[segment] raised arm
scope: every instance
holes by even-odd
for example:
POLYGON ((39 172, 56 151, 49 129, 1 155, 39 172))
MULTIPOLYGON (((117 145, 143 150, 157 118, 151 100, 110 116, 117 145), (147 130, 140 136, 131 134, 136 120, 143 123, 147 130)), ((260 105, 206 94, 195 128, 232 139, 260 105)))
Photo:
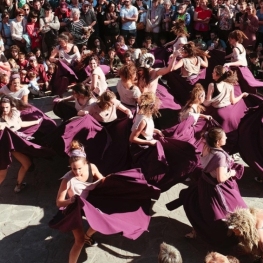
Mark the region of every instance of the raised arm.
POLYGON ((169 63, 169 65, 167 67, 161 68, 160 69, 156 71, 156 73, 158 76, 162 76, 174 70, 174 68, 176 61, 176 57, 174 53, 173 56, 169 63))

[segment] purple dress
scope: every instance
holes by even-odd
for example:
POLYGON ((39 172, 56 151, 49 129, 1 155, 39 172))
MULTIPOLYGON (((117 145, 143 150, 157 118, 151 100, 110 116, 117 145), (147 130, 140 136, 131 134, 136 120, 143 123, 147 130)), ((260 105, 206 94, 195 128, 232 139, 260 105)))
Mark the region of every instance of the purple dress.
POLYGON ((256 173, 255 175, 261 177, 263 180, 263 102, 261 105, 250 109, 246 115, 241 121, 238 132, 239 132, 239 141, 238 139, 239 147, 239 151, 242 158, 256 173))
POLYGON ((21 128, 20 131, 26 134, 31 136, 35 134, 37 132, 41 133, 41 135, 50 133, 55 130, 56 126, 56 125, 55 121, 50 118, 37 108, 31 105, 27 108, 26 109, 21 111, 21 117, 22 121, 29 121, 36 120, 42 118, 44 118, 43 119, 40 124, 31 126, 29 127, 21 128))
POLYGON ((1 155, 0 162, 0 170, 3 170, 8 168, 12 161, 11 153, 12 151, 16 151, 26 155, 33 158, 36 157, 50 157, 55 154, 52 150, 45 148, 26 140, 22 138, 8 128, 4 128, 6 129, 0 131, 0 157, 1 155))
POLYGON ((86 200, 82 197, 78 197, 75 203, 67 207, 63 214, 60 211, 49 223, 50 227, 64 231, 70 231, 77 228, 82 227, 82 211, 83 211, 90 226, 95 230, 106 235, 120 233, 124 236, 130 239, 137 239, 144 231, 148 231, 149 222, 151 217, 149 213, 151 208, 151 199, 158 199, 161 191, 157 188, 148 184, 140 170, 141 169, 133 169, 108 175, 103 182, 97 185, 94 190, 90 191, 86 200))
POLYGON ((198 235, 202 236, 207 242, 221 246, 222 245, 226 245, 235 241, 227 236, 228 229, 226 225, 221 219, 225 219, 227 214, 233 212, 237 207, 248 208, 241 196, 239 190, 236 180, 241 178, 243 174, 244 168, 242 165, 233 163, 233 161, 225 151, 215 148, 211 148, 212 152, 203 157, 203 166, 204 164, 202 175, 195 185, 191 186, 187 189, 181 191, 179 200, 172 201, 171 203, 167 204, 168 209, 172 210, 183 204, 187 216, 194 229, 196 230, 198 235), (224 166, 228 168, 228 170, 232 169, 236 170, 236 176, 229 179, 222 183, 218 183, 217 179, 211 175, 219 166, 224 166))

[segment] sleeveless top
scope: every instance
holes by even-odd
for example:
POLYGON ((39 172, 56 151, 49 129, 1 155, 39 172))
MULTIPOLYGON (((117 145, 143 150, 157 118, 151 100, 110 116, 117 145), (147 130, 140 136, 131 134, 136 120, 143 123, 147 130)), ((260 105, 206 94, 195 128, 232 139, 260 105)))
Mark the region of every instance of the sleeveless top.
POLYGON ((180 45, 187 44, 187 38, 185 37, 178 37, 173 45, 173 49, 174 48, 177 50, 182 46, 180 45))
POLYGON ((133 86, 128 89, 126 89, 123 85, 122 81, 120 80, 119 79, 117 86, 117 90, 120 97, 121 104, 122 103, 123 103, 129 106, 136 106, 137 104, 136 98, 137 99, 140 97, 141 93, 138 87, 137 86, 133 86))
POLYGON ((60 59, 67 63, 68 64, 70 64, 76 61, 80 56, 79 52, 74 53, 74 49, 75 45, 73 45, 71 49, 67 54, 66 51, 59 46, 57 46, 57 48, 59 51, 59 59, 60 59))
POLYGON ((195 107, 189 106, 191 107, 183 108, 179 115, 179 121, 181 122, 185 120, 190 116, 193 116, 195 120, 195 124, 196 123, 200 115, 194 108, 195 107), (193 111, 194 112, 190 112, 191 108, 193 111))
POLYGON ((198 75, 200 71, 201 63, 201 59, 198 55, 197 59, 197 63, 196 65, 192 64, 189 58, 183 58, 183 66, 181 68, 181 73, 182 77, 190 77, 192 75, 198 75))
POLYGON ((231 105, 230 96, 233 89, 233 85, 222 81, 222 82, 215 84, 214 85, 214 89, 216 92, 216 93, 220 92, 219 93, 217 96, 213 96, 211 100, 205 100, 204 103, 205 106, 210 106, 210 105, 215 108, 220 108, 225 107, 231 105))
POLYGON ((105 75, 102 69, 98 66, 93 70, 92 75, 97 75, 98 77, 97 83, 95 83, 95 89, 92 91, 94 92, 98 95, 100 95, 107 90, 108 85, 107 84, 105 75))
POLYGON ((143 119, 146 123, 146 126, 142 132, 141 133, 141 134, 145 139, 149 141, 153 139, 154 127, 154 123, 152 117, 151 118, 147 117, 146 116, 141 114, 137 114, 135 118, 134 123, 131 129, 131 131, 133 131, 137 129, 143 119))
POLYGON ((138 81, 138 85, 142 93, 147 92, 151 92, 155 94, 157 89, 158 83, 158 81, 160 77, 155 73, 157 72, 159 68, 155 68, 150 71, 150 81, 147 85, 141 80, 138 81))
POLYGON ((233 55, 231 61, 235 62, 237 61, 241 61, 245 63, 246 64, 243 64, 247 66, 246 51, 244 47, 243 46, 244 51, 243 49, 242 53, 239 47, 235 47, 239 52, 238 51, 237 55, 233 55))
POLYGON ((97 180, 98 181, 93 182, 93 175, 91 170, 91 166, 92 165, 88 164, 89 173, 89 177, 87 181, 85 182, 83 182, 77 179, 72 171, 67 172, 61 179, 66 179, 67 181, 67 193, 68 197, 71 197, 75 195, 78 195, 86 199, 89 193, 89 191, 93 190, 96 186, 100 183, 101 179, 97 180))
POLYGON ((94 99, 96 98, 91 98, 83 105, 79 104, 78 100, 76 98, 75 101, 75 109, 78 111, 82 110, 85 111, 89 111, 90 105, 98 100, 94 99))

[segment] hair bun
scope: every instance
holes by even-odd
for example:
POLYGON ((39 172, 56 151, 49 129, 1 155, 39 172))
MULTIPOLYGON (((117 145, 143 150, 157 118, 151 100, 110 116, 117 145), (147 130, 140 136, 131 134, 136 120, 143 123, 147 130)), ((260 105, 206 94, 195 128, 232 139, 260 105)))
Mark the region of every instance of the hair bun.
POLYGON ((70 145, 70 151, 77 149, 83 149, 83 148, 82 144, 78 141, 77 140, 73 140, 70 145))

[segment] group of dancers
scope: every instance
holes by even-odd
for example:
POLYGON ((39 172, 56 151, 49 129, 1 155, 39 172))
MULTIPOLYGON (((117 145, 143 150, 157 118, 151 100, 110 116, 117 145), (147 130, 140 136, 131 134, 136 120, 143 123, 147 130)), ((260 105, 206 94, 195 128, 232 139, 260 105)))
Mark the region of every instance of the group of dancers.
POLYGON ((69 263, 76 262, 84 245, 93 246, 98 245, 92 235, 97 231, 104 234, 122 233, 127 238, 136 239, 147 229, 150 222, 151 199, 157 200, 161 192, 167 191, 176 184, 188 180, 192 181, 190 187, 181 191, 179 198, 166 205, 170 211, 182 205, 194 230, 186 236, 194 239, 198 234, 211 244, 234 245, 240 243, 246 252, 260 258, 263 254, 263 211, 256 208, 248 208, 239 191, 237 181, 241 179, 244 171, 243 166, 234 162, 231 155, 239 152, 241 156, 257 174, 255 179, 259 182, 263 181, 263 143, 262 129, 263 99, 252 91, 263 86, 263 82, 251 79, 244 64, 245 50, 242 44, 243 33, 237 30, 229 33, 229 40, 233 48, 232 61, 224 65, 215 64, 224 57, 224 52, 211 54, 200 50, 191 42, 184 44, 170 56, 164 66, 160 68, 156 67, 155 56, 150 53, 143 54, 136 63, 128 63, 120 68, 119 73, 120 78, 115 89, 105 88, 105 76, 96 56, 91 56, 89 60, 91 82, 77 83, 72 88, 72 95, 54 99, 54 112, 64 120, 59 127, 42 112, 28 103, 28 90, 21 84, 19 74, 11 75, 9 84, 1 89, 0 110, 0 185, 4 180, 13 155, 21 165, 14 190, 17 194, 26 187, 25 178, 27 172, 34 164, 33 159, 37 157, 48 157, 57 154, 69 157, 70 171, 63 176, 56 200, 59 211, 49 223, 50 227, 65 231, 72 231, 75 239, 69 255, 69 263), (90 226, 87 231, 83 231, 82 220, 83 212, 90 226), (162 81, 167 79, 168 87, 162 81), (250 81, 257 84, 251 86, 250 81))

